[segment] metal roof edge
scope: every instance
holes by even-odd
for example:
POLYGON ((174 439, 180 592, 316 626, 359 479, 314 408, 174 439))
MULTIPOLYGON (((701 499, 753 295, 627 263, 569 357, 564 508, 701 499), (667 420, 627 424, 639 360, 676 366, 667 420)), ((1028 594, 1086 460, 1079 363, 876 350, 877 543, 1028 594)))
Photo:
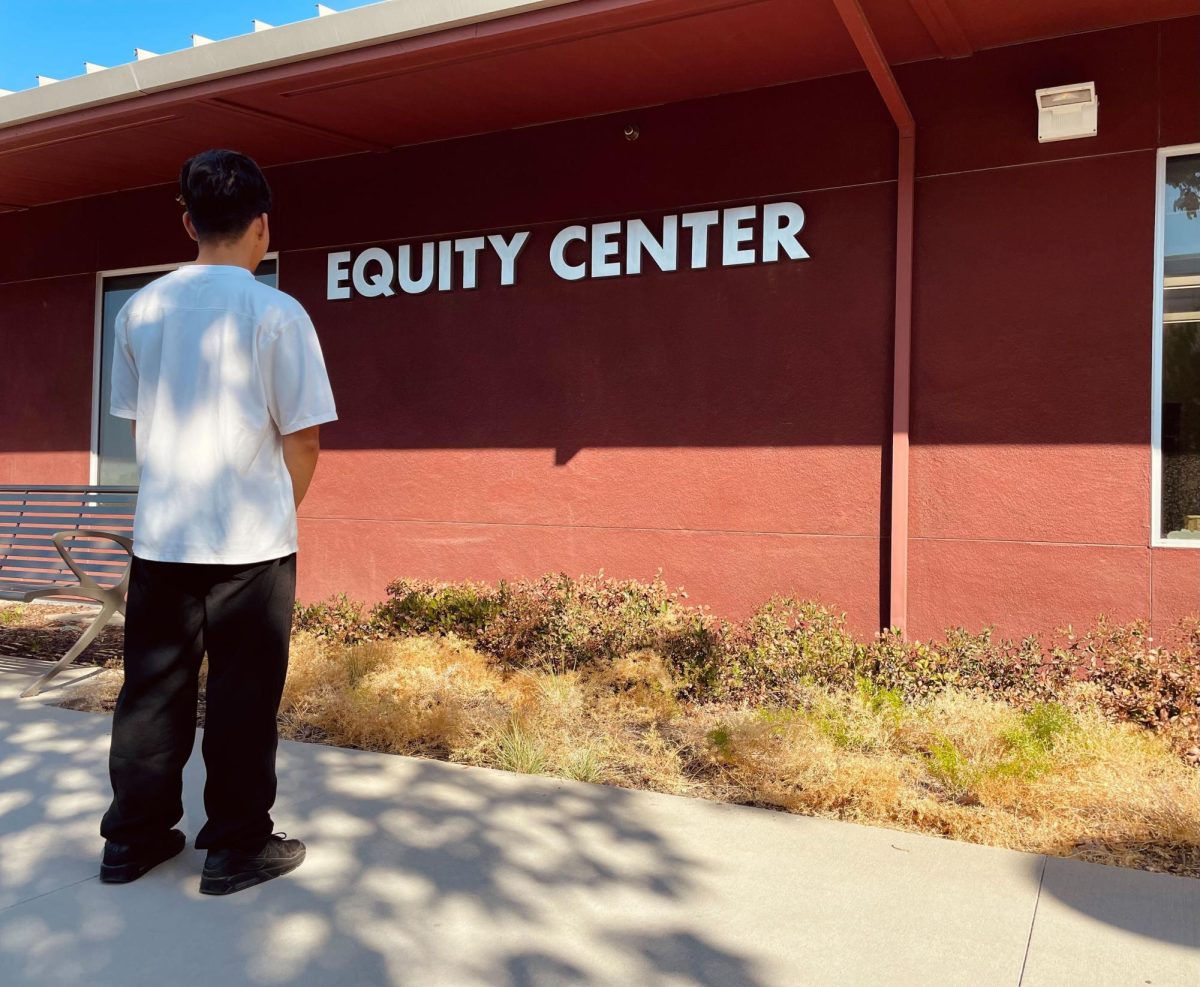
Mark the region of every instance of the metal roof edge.
POLYGON ((464 27, 532 11, 574 3, 579 0, 381 0, 377 3, 176 51, 0 96, 0 130, 84 109, 204 82, 397 40, 464 27))

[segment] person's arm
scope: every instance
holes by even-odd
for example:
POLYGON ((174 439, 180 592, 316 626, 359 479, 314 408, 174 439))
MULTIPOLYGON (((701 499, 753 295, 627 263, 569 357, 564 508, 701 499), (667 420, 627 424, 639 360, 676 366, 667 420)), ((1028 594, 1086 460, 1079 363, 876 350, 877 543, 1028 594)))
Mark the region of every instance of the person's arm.
POLYGON ((282 436, 282 449, 284 461, 292 482, 295 506, 299 507, 306 494, 316 467, 320 450, 319 432, 321 426, 315 425, 282 436))

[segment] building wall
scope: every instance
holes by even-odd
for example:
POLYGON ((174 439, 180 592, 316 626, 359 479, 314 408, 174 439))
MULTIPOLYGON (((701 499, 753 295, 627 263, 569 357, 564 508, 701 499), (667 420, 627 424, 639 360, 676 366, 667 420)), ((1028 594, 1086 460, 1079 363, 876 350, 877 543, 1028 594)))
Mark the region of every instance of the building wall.
MULTIPOLYGON (((885 576, 894 230, 894 129, 864 74, 481 137, 273 169, 273 243, 280 251, 280 286, 307 305, 320 331, 342 418, 322 431, 326 452, 302 516, 302 596, 341 591, 376 599, 392 577, 509 579, 554 570, 665 578, 716 610, 737 615, 776 591, 815 597, 847 610, 859 631, 879 625, 885 576), (564 283, 543 263, 523 263, 518 285, 393 298, 325 301, 325 257, 330 249, 523 228, 533 231, 526 254, 544 253, 552 232, 565 224, 793 197, 805 207, 807 261, 564 283), (622 136, 629 121, 641 128, 636 143, 622 136)), ((1148 547, 1154 148, 1200 139, 1200 19, 1093 34, 897 69, 919 124, 914 352, 911 613, 915 633, 993 622, 1008 633, 1091 619, 1100 610, 1167 621, 1200 608, 1200 555, 1148 547), (1038 146, 1032 92, 1041 86, 1095 79, 1102 99, 1099 138, 1038 146)), ((24 243, 0 263, 0 338, 17 387, 0 389, 0 482, 84 482, 87 470, 95 271, 191 259, 168 186, 0 216, 0 244, 24 243)))
POLYGON ((963 61, 902 67, 898 75, 919 123, 911 536, 911 628, 925 636, 951 625, 995 623, 1007 632, 1089 621, 1102 612, 1125 618, 1153 616, 1160 630, 1200 609, 1200 557, 1194 551, 1150 550, 1150 446, 1155 167, 1157 148, 1200 140, 1200 21, 1195 19, 1075 37, 983 53, 963 61), (1034 138, 1033 91, 1039 87, 1091 80, 1100 95, 1100 134, 1095 138, 1040 146, 1034 138))
POLYGON ((0 284, 0 368, 3 372, 0 402, 0 484, 88 483, 91 419, 92 349, 88 327, 92 324, 95 299, 95 277, 89 274, 72 275, 0 284))

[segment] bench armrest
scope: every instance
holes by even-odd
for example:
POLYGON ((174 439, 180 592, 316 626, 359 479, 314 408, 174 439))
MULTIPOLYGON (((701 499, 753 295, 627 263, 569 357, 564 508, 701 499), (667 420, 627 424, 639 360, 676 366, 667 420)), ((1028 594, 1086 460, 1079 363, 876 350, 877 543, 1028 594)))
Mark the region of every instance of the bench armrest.
MULTIPOLYGON (((72 529, 64 531, 59 531, 52 536, 53 543, 65 563, 80 581, 80 585, 102 590, 94 578, 87 574, 72 557, 64 542, 71 538, 91 538, 111 540, 121 545, 129 554, 132 560, 133 546, 131 538, 106 531, 95 529, 72 529)), ((129 578, 129 567, 127 566, 121 580, 109 590, 124 595, 129 578)))

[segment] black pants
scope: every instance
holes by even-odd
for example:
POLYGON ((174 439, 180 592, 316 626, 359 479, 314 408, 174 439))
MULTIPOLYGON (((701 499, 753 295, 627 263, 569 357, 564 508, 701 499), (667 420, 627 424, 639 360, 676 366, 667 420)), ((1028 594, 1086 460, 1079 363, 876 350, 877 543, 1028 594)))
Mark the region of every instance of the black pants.
POLYGON ((270 812, 276 793, 275 760, 278 740, 276 718, 286 674, 295 591, 296 555, 245 565, 188 564, 133 559, 127 605, 124 650, 125 678, 114 716, 110 761, 114 800, 101 823, 104 838, 131 845, 166 832, 182 818, 182 771, 194 745, 199 671, 205 652, 209 660, 202 750, 208 776, 203 796, 208 820, 194 842, 197 848, 259 848, 273 830, 270 812))

